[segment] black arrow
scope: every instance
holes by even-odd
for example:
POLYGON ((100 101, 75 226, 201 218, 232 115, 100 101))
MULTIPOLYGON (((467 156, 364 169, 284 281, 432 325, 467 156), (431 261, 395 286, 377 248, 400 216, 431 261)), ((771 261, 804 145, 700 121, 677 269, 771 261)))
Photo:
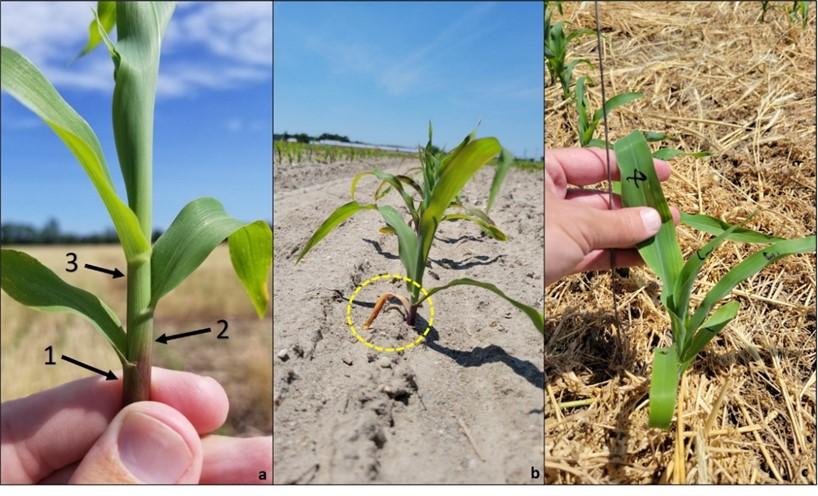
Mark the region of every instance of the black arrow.
POLYGON ((81 367, 100 375, 106 377, 106 381, 117 380, 116 376, 110 369, 106 372, 94 367, 81 362, 65 355, 61 355, 62 360, 63 360, 81 367))
POLYGON ((117 267, 112 270, 96 266, 89 264, 84 264, 84 268, 112 275, 113 279, 119 278, 125 276, 117 267))
POLYGON ((156 339, 157 342, 165 344, 170 340, 177 339, 190 336, 211 332, 211 328, 205 328, 174 335, 166 336, 164 333, 156 339))

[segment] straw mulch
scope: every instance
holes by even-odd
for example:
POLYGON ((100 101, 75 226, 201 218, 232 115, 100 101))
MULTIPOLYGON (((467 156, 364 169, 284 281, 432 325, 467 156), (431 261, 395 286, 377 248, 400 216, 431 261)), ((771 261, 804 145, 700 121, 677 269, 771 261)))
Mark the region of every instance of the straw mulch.
MULTIPOLYGON (((684 376, 676 419, 668 432, 647 428, 647 397, 653 348, 670 344, 669 319, 658 305, 658 281, 650 271, 638 267, 617 280, 623 335, 619 342, 614 325, 609 273, 574 275, 546 288, 546 404, 545 409, 546 483, 816 483, 816 259, 811 254, 785 258, 739 286, 732 295, 742 306, 738 317, 710 344, 684 376)), ((748 227, 787 238, 806 236, 816 231, 816 116, 815 3, 806 29, 788 19, 786 9, 792 2, 773 2, 764 24, 757 22, 761 2, 661 3, 602 2, 600 6, 606 57, 606 96, 629 91, 642 91, 645 97, 615 111, 609 120, 612 141, 636 129, 668 132, 671 139, 665 144, 688 151, 709 150, 714 156, 702 159, 682 158, 672 160, 673 176, 664 187, 670 203, 687 212, 701 212, 738 223, 758 209, 748 227)), ((563 103, 559 85, 546 87, 546 148, 576 146, 577 135, 574 102, 563 103)), ((694 305, 725 271, 756 250, 757 246, 728 242, 709 259, 695 289, 694 305)), ((595 82, 590 91, 593 108, 600 104, 595 36, 583 36, 573 43, 568 57, 588 58, 595 68, 581 67, 576 76, 587 75, 595 82)), ((564 15, 554 12, 554 20, 565 20, 568 29, 595 28, 593 2, 563 3, 564 15)), ((677 229, 685 258, 710 237, 682 225, 677 229)))

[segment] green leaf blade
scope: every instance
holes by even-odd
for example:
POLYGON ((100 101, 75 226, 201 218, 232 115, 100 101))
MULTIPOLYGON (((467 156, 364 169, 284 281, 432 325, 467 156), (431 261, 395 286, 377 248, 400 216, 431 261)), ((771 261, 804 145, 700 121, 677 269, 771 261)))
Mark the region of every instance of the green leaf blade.
POLYGON ((29 60, 10 48, 2 47, 0 51, 0 77, 2 88, 39 117, 55 132, 77 159, 98 192, 112 220, 126 256, 129 261, 142 257, 146 257, 150 247, 140 228, 139 222, 135 214, 117 195, 105 162, 101 146, 96 136, 88 124, 62 97, 51 84, 29 60))
POLYGON ((718 308, 702 325, 683 350, 681 359, 682 365, 682 370, 686 369, 695 358, 712 339, 717 335, 735 318, 741 305, 736 301, 732 301, 718 308))
POLYGON ((683 266, 681 250, 677 240, 673 218, 656 174, 652 156, 646 140, 640 131, 635 131, 615 143, 615 149, 618 167, 620 171, 623 205, 628 207, 648 206, 657 210, 662 220, 662 225, 658 233, 638 246, 640 254, 648 266, 657 273, 663 283, 662 300, 667 307, 672 300, 675 282, 683 266))
POLYGON ((593 122, 599 122, 603 117, 603 112, 606 111, 609 116, 613 110, 632 102, 644 96, 642 93, 636 92, 629 92, 616 95, 612 97, 604 104, 603 108, 598 109, 593 115, 593 122))
POLYGON ((501 230, 490 220, 480 216, 472 215, 465 213, 453 213, 444 215, 442 221, 452 221, 464 220, 475 224, 480 227, 482 231, 492 238, 501 241, 506 241, 508 236, 501 230))
MULTIPOLYGON (((177 286, 195 270, 220 243, 249 224, 228 215, 219 201, 208 196, 191 202, 183 208, 168 228, 155 243, 151 259, 151 307, 155 307, 159 300, 177 286)), ((259 298, 264 294, 259 292, 258 285, 261 280, 260 268, 264 266, 269 267, 266 256, 260 252, 272 247, 272 234, 267 235, 260 226, 250 227, 234 241, 235 255, 231 252, 231 260, 236 257, 242 273, 236 273, 244 285, 244 275, 249 283, 244 287, 251 294, 251 298, 259 298), (246 251, 248 257, 258 253, 261 258, 255 261, 244 260, 241 251, 246 251), (253 243, 253 248, 244 244, 253 243)), ((266 270, 263 278, 266 285, 266 270)))
POLYGON ((422 301, 438 292, 454 286, 467 285, 479 287, 490 291, 503 298, 525 314, 539 332, 544 334, 544 316, 540 311, 533 307, 525 304, 508 296, 501 290, 491 283, 487 283, 468 278, 458 278, 442 286, 430 289, 427 294, 418 302, 422 301))
POLYGON ((235 272, 242 283, 252 302, 259 318, 264 318, 270 300, 270 296, 267 281, 272 262, 273 242, 272 232, 268 224, 263 221, 255 221, 239 229, 229 236, 228 240, 231 262, 235 272))
POLYGON ((698 274, 702 266, 707 259, 739 226, 732 226, 713 238, 706 244, 692 253, 684 265, 678 278, 675 291, 674 308, 675 312, 683 320, 686 318, 693 285, 698 274))
POLYGON ((499 193, 506 176, 514 160, 514 158, 510 151, 502 149, 499 161, 496 166, 494 177, 493 177, 486 209, 486 214, 490 211, 499 193))
POLYGON ((371 204, 363 204, 353 201, 345 204, 339 207, 329 215, 314 233, 299 253, 296 263, 300 262, 307 253, 322 240, 333 230, 342 223, 354 215, 363 211, 376 209, 377 207, 371 204))
POLYGON ((97 18, 93 19, 88 28, 88 32, 89 36, 88 41, 83 49, 77 57, 81 57, 93 51, 96 47, 103 39, 100 31, 107 33, 111 32, 116 23, 116 1, 97 1, 97 18))
POLYGON ((749 229, 738 226, 734 226, 717 218, 701 214, 690 214, 681 212, 681 222, 684 224, 704 232, 715 235, 720 235, 725 232, 732 230, 725 239, 733 241, 752 243, 772 243, 785 240, 784 238, 768 235, 749 229))
MULTIPOLYGON (((501 146, 495 138, 482 138, 470 141, 464 146, 460 147, 450 154, 444 164, 441 176, 432 193, 431 199, 420 220, 419 227, 420 238, 418 264, 426 260, 437 228, 451 202, 478 170, 501 152, 501 146)), ((417 276, 422 275, 422 267, 418 268, 417 276)))
POLYGON ((675 346, 665 348, 655 348, 654 355, 651 382, 649 394, 649 426, 664 429, 670 426, 675 408, 680 368, 675 346))
POLYGON ((408 225, 404 220, 400 213, 394 208, 390 206, 380 206, 378 209, 385 221, 393 230, 398 237, 399 252, 399 256, 409 277, 415 280, 417 267, 417 235, 408 225))
MULTIPOLYGON (((359 173, 354 176, 351 185, 351 196, 354 202, 356 199, 356 191, 358 182, 364 177, 372 175, 379 179, 397 191, 401 196, 407 209, 414 219, 417 217, 417 213, 414 200, 408 192, 402 187, 402 182, 406 182, 395 175, 379 170, 372 170, 359 173)), ((377 198, 377 190, 376 191, 376 200, 377 198)))
POLYGON ((762 270, 770 264, 787 255, 802 253, 814 253, 816 249, 816 238, 815 235, 797 239, 778 241, 758 251, 738 264, 726 274, 710 289, 692 317, 688 325, 688 329, 698 329, 702 324, 716 303, 729 294, 735 286, 748 279, 762 270))
POLYGON ((93 324, 109 342, 123 361, 127 355, 126 335, 116 314, 96 296, 86 291, 66 283, 52 271, 33 257, 23 252, 9 249, 1 249, 0 254, 0 282, 3 290, 12 298, 22 304, 40 311, 69 311, 80 315, 93 324))

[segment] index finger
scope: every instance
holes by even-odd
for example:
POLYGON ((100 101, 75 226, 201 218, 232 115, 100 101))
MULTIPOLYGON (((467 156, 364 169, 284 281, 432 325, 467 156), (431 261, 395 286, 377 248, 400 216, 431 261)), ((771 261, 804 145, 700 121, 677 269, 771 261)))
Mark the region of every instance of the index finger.
MULTIPOLYGON (((564 148, 545 151, 545 165, 557 186, 564 186, 568 184, 579 186, 591 185, 608 179, 607 163, 604 150, 599 148, 564 148), (563 180, 565 184, 560 184, 563 180)), ((662 160, 654 159, 654 164, 658 179, 662 181, 667 180, 672 173, 669 164, 662 160)), ((608 154, 610 158, 611 180, 619 180, 619 170, 616 164, 615 153, 609 149, 608 154)))

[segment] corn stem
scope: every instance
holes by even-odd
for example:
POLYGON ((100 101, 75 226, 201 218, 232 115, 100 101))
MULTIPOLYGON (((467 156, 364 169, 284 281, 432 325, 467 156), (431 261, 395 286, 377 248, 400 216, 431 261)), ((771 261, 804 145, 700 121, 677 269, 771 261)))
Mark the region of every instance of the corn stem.
MULTIPOLYGON (((115 62, 115 84, 113 100, 114 134, 118 156, 128 195, 129 206, 137 216, 143 236, 150 241, 152 232, 152 172, 154 108, 162 26, 143 20, 156 18, 156 5, 139 2, 118 2, 117 7, 117 26, 119 55, 115 62), (140 46, 140 52, 133 51, 133 46, 140 46)), ((124 368, 123 403, 150 400, 151 352, 153 337, 153 309, 151 305, 151 268, 150 250, 143 255, 128 260, 127 333, 128 348, 127 355, 129 363, 124 368)))
POLYGON ((128 352, 127 357, 130 363, 125 365, 124 371, 123 394, 123 405, 150 399, 151 369, 151 350, 153 339, 153 310, 148 307, 150 300, 150 274, 151 266, 149 261, 142 261, 138 263, 128 264, 127 329, 128 352))

